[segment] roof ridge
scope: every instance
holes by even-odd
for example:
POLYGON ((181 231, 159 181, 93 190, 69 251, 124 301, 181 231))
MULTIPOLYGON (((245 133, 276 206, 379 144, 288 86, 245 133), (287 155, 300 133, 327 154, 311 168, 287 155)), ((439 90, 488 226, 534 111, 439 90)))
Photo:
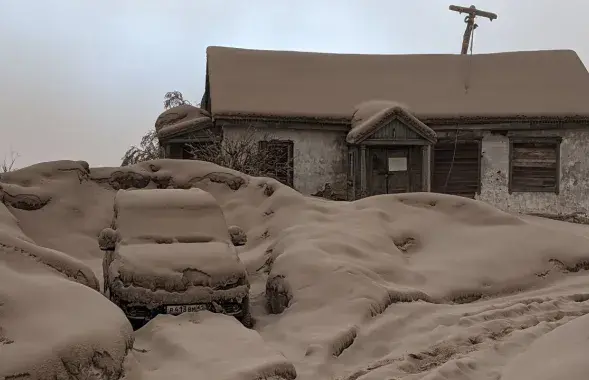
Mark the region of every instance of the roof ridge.
MULTIPOLYGON (((206 47, 207 56, 210 50, 216 50, 237 51, 257 53, 286 53, 303 54, 318 55, 351 56, 421 56, 425 57, 430 56, 463 56, 459 53, 403 53, 357 53, 323 52, 304 50, 290 50, 266 49, 239 47, 216 45, 210 45, 206 47)), ((511 55, 521 54, 522 55, 528 54, 555 53, 572 53, 579 58, 579 56, 575 49, 564 49, 539 49, 523 50, 503 51, 479 53, 471 54, 475 56, 511 55)))

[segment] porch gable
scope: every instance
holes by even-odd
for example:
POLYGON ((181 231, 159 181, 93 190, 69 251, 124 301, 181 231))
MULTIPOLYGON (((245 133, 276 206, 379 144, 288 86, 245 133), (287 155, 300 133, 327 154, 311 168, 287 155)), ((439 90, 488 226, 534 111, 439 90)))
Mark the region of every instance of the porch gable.
POLYGON ((428 145, 433 144, 437 141, 436 133, 412 115, 402 107, 398 106, 393 106, 382 109, 363 120, 357 120, 357 122, 352 124, 352 128, 348 134, 347 141, 350 144, 384 144, 395 145, 399 144, 406 145, 428 145))

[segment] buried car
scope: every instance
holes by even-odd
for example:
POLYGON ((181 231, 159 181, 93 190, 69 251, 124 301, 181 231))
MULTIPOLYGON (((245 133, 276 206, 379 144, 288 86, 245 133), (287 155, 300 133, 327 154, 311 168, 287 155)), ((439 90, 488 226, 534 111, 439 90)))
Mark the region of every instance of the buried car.
POLYGON ((174 314, 204 310, 236 316, 247 328, 252 324, 249 303, 249 284, 245 267, 237 255, 222 210, 212 195, 200 189, 143 189, 139 190, 118 190, 114 203, 114 218, 111 228, 104 229, 99 235, 99 246, 105 253, 103 261, 105 295, 122 309, 136 330, 158 314, 174 314))

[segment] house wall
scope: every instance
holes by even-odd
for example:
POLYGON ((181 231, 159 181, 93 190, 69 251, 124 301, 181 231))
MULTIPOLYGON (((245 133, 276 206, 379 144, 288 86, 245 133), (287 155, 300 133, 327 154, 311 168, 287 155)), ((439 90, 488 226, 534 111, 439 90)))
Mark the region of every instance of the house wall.
POLYGON ((509 136, 484 132, 482 142, 481 179, 481 191, 477 198, 505 210, 526 213, 561 214, 571 214, 577 212, 589 213, 589 128, 573 130, 522 131, 509 132, 511 136, 559 136, 563 138, 560 147, 560 189, 559 194, 551 193, 508 193, 509 171, 509 136))
MULTIPOLYGON (((307 129, 296 125, 280 124, 279 126, 267 125, 256 126, 255 133, 259 135, 260 140, 266 138, 293 141, 294 188, 305 195, 313 195, 324 189, 325 185, 329 184, 338 198, 347 199, 347 176, 348 168, 347 164, 348 150, 345 139, 346 133, 340 130, 322 129, 307 129)), ((238 125, 223 124, 224 138, 239 138, 240 134, 246 133, 248 127, 244 125, 238 125)))
MULTIPOLYGON (((459 140, 481 139, 481 147, 480 189, 475 198, 489 203, 503 210, 523 213, 570 214, 578 212, 589 213, 589 126, 567 125, 567 130, 562 127, 542 130, 516 125, 480 125, 476 126, 447 127, 440 130, 434 126, 440 140, 454 140, 457 130, 459 140), (509 193, 509 143, 511 137, 561 137, 560 152, 560 182, 559 193, 519 192, 509 193)), ((328 183, 340 199, 347 199, 348 149, 345 140, 346 130, 313 128, 305 126, 280 124, 256 126, 261 139, 265 137, 294 141, 294 188, 306 195, 318 194, 328 183)), ((246 130, 247 126, 223 124, 225 138, 235 138, 246 130)))

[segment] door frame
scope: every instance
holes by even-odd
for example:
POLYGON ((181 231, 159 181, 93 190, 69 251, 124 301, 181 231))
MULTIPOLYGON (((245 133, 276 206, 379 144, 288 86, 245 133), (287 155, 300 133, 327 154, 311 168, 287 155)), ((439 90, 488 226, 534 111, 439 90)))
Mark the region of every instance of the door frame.
POLYGON ((386 194, 395 194, 389 192, 389 175, 396 172, 391 172, 388 167, 388 158, 395 156, 388 155, 390 151, 395 151, 404 153, 404 155, 400 155, 397 157, 404 157, 407 161, 407 168, 406 172, 407 178, 407 182, 405 192, 411 192, 412 187, 411 162, 411 156, 410 152, 411 146, 403 145, 393 145, 391 146, 369 146, 366 152, 367 156, 367 190, 369 194, 373 195, 374 187, 374 173, 372 163, 372 153, 376 151, 385 151, 386 158, 385 163, 387 167, 386 173, 377 175, 383 175, 385 178, 385 184, 386 194))
MULTIPOLYGON (((371 141, 367 141, 359 144, 352 144, 348 145, 348 163, 348 200, 360 199, 369 196, 369 178, 370 180, 369 168, 370 152, 371 148, 383 148, 388 149, 398 147, 403 147, 409 149, 415 149, 417 154, 420 148, 421 162, 421 189, 412 189, 413 180, 409 173, 409 192, 417 192, 415 191, 429 192, 431 187, 432 165, 431 157, 432 155, 432 145, 424 141, 413 141, 403 144, 398 142, 386 144, 382 142, 375 143, 371 141)), ((408 155, 408 168, 411 168, 411 154, 408 155)))

